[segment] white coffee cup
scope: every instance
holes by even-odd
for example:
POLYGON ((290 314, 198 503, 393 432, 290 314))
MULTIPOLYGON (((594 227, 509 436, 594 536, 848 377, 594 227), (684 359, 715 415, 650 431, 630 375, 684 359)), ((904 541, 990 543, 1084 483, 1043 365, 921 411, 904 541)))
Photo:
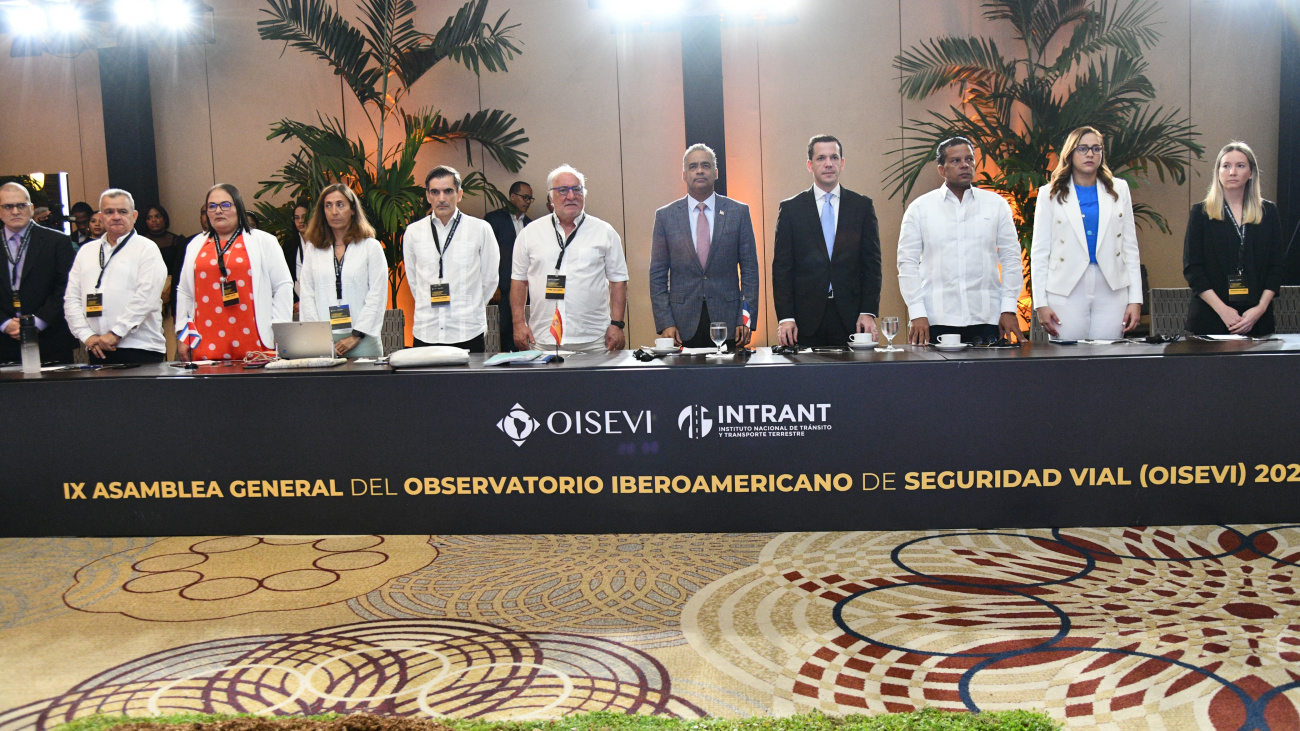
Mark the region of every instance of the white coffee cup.
POLYGON ((850 342, 855 345, 873 345, 875 342, 875 334, 863 332, 864 333, 854 333, 850 335, 850 342))
POLYGON ((960 334, 952 333, 947 334, 943 334, 939 336, 939 344, 945 346, 949 346, 953 347, 958 346, 961 344, 960 334))
POLYGON ((659 349, 670 349, 676 347, 675 342, 673 338, 657 338, 655 341, 655 347, 659 349))

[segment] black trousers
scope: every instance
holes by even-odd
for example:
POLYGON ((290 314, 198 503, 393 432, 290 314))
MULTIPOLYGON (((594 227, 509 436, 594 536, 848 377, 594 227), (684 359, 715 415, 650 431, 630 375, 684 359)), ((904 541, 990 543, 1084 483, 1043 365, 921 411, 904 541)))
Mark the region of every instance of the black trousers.
POLYGON ((798 336, 798 345, 806 347, 847 346, 849 333, 845 328, 839 310, 833 297, 827 297, 826 302, 826 308, 821 319, 821 323, 815 332, 811 333, 800 332, 798 336))
POLYGON ((960 334, 962 343, 979 344, 994 343, 1000 339, 1000 326, 991 324, 981 324, 961 327, 932 325, 929 327, 930 343, 939 343, 939 335, 950 334, 960 334))
POLYGON ((417 338, 413 338, 415 347, 423 347, 437 345, 445 345, 469 350, 470 353, 485 353, 485 336, 481 334, 474 338, 460 343, 431 343, 422 341, 417 338))
POLYGON ((514 352, 518 350, 513 338, 513 319, 512 310, 508 302, 508 288, 498 303, 500 342, 500 352, 514 352))
POLYGON ((89 353, 89 363, 94 364, 113 364, 156 363, 165 362, 165 353, 141 349, 119 347, 112 351, 105 351, 105 357, 101 359, 96 357, 93 353, 89 353))
MULTIPOLYGON (((695 348, 710 347, 717 347, 709 335, 711 320, 706 304, 702 304, 700 321, 694 334, 690 339, 683 341, 683 347, 695 348)), ((724 344, 731 350, 735 350, 735 330, 728 325, 728 336, 724 344)))

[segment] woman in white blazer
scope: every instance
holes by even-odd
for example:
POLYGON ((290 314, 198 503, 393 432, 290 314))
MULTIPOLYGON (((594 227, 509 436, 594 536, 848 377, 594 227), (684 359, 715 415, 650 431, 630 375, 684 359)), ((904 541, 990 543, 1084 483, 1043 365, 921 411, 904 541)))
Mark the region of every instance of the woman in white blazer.
POLYGON ((305 321, 329 321, 332 325, 336 354, 341 357, 377 357, 383 355, 380 340, 384 311, 388 294, 388 268, 383 249, 354 192, 345 184, 333 184, 324 189, 318 199, 304 236, 309 243, 302 248, 303 263, 300 275, 300 320, 305 321))
POLYGON ((272 234, 247 228, 244 202, 237 188, 229 184, 218 184, 209 190, 206 201, 207 231, 194 237, 187 248, 178 283, 176 325, 179 334, 177 355, 180 360, 221 359, 243 359, 248 352, 275 350, 272 322, 292 321, 292 279, 278 242, 272 234))
POLYGON ((1103 138, 1093 127, 1081 127, 1068 134, 1049 184, 1039 189, 1031 251, 1032 294, 1039 321, 1050 335, 1065 340, 1094 339, 1117 339, 1139 325, 1143 298, 1138 245, 1129 188, 1125 181, 1114 177, 1104 161, 1103 138))

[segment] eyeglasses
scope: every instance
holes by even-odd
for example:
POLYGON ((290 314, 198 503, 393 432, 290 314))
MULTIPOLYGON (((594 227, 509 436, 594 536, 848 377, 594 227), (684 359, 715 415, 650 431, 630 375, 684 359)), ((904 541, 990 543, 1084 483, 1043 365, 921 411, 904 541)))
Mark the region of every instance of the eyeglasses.
POLYGON ((11 213, 21 211, 31 206, 32 204, 28 202, 18 203, 0 204, 0 208, 11 213))
POLYGON ((531 203, 536 199, 530 195, 526 196, 519 194, 513 194, 517 197, 526 202, 531 203))
POLYGON ((207 203, 207 211, 212 212, 219 210, 228 211, 233 207, 233 203, 228 201, 217 203, 207 203))
POLYGON ((583 196, 584 187, 580 185, 577 186, 567 186, 553 187, 550 190, 558 194, 562 198, 566 197, 571 193, 577 196, 583 196))
POLYGON ((1090 154, 1101 155, 1104 153, 1104 149, 1102 145, 1087 146, 1081 145, 1076 147, 1076 152, 1086 155, 1090 154))

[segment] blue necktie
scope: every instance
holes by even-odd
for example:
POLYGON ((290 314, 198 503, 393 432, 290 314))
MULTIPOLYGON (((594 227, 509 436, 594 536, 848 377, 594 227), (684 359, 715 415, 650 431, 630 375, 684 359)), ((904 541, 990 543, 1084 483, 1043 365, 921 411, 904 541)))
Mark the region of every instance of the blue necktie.
POLYGON ((824 202, 822 210, 821 222, 827 250, 828 258, 832 257, 835 234, 836 223, 832 201, 832 195, 826 194, 824 198, 824 202))

